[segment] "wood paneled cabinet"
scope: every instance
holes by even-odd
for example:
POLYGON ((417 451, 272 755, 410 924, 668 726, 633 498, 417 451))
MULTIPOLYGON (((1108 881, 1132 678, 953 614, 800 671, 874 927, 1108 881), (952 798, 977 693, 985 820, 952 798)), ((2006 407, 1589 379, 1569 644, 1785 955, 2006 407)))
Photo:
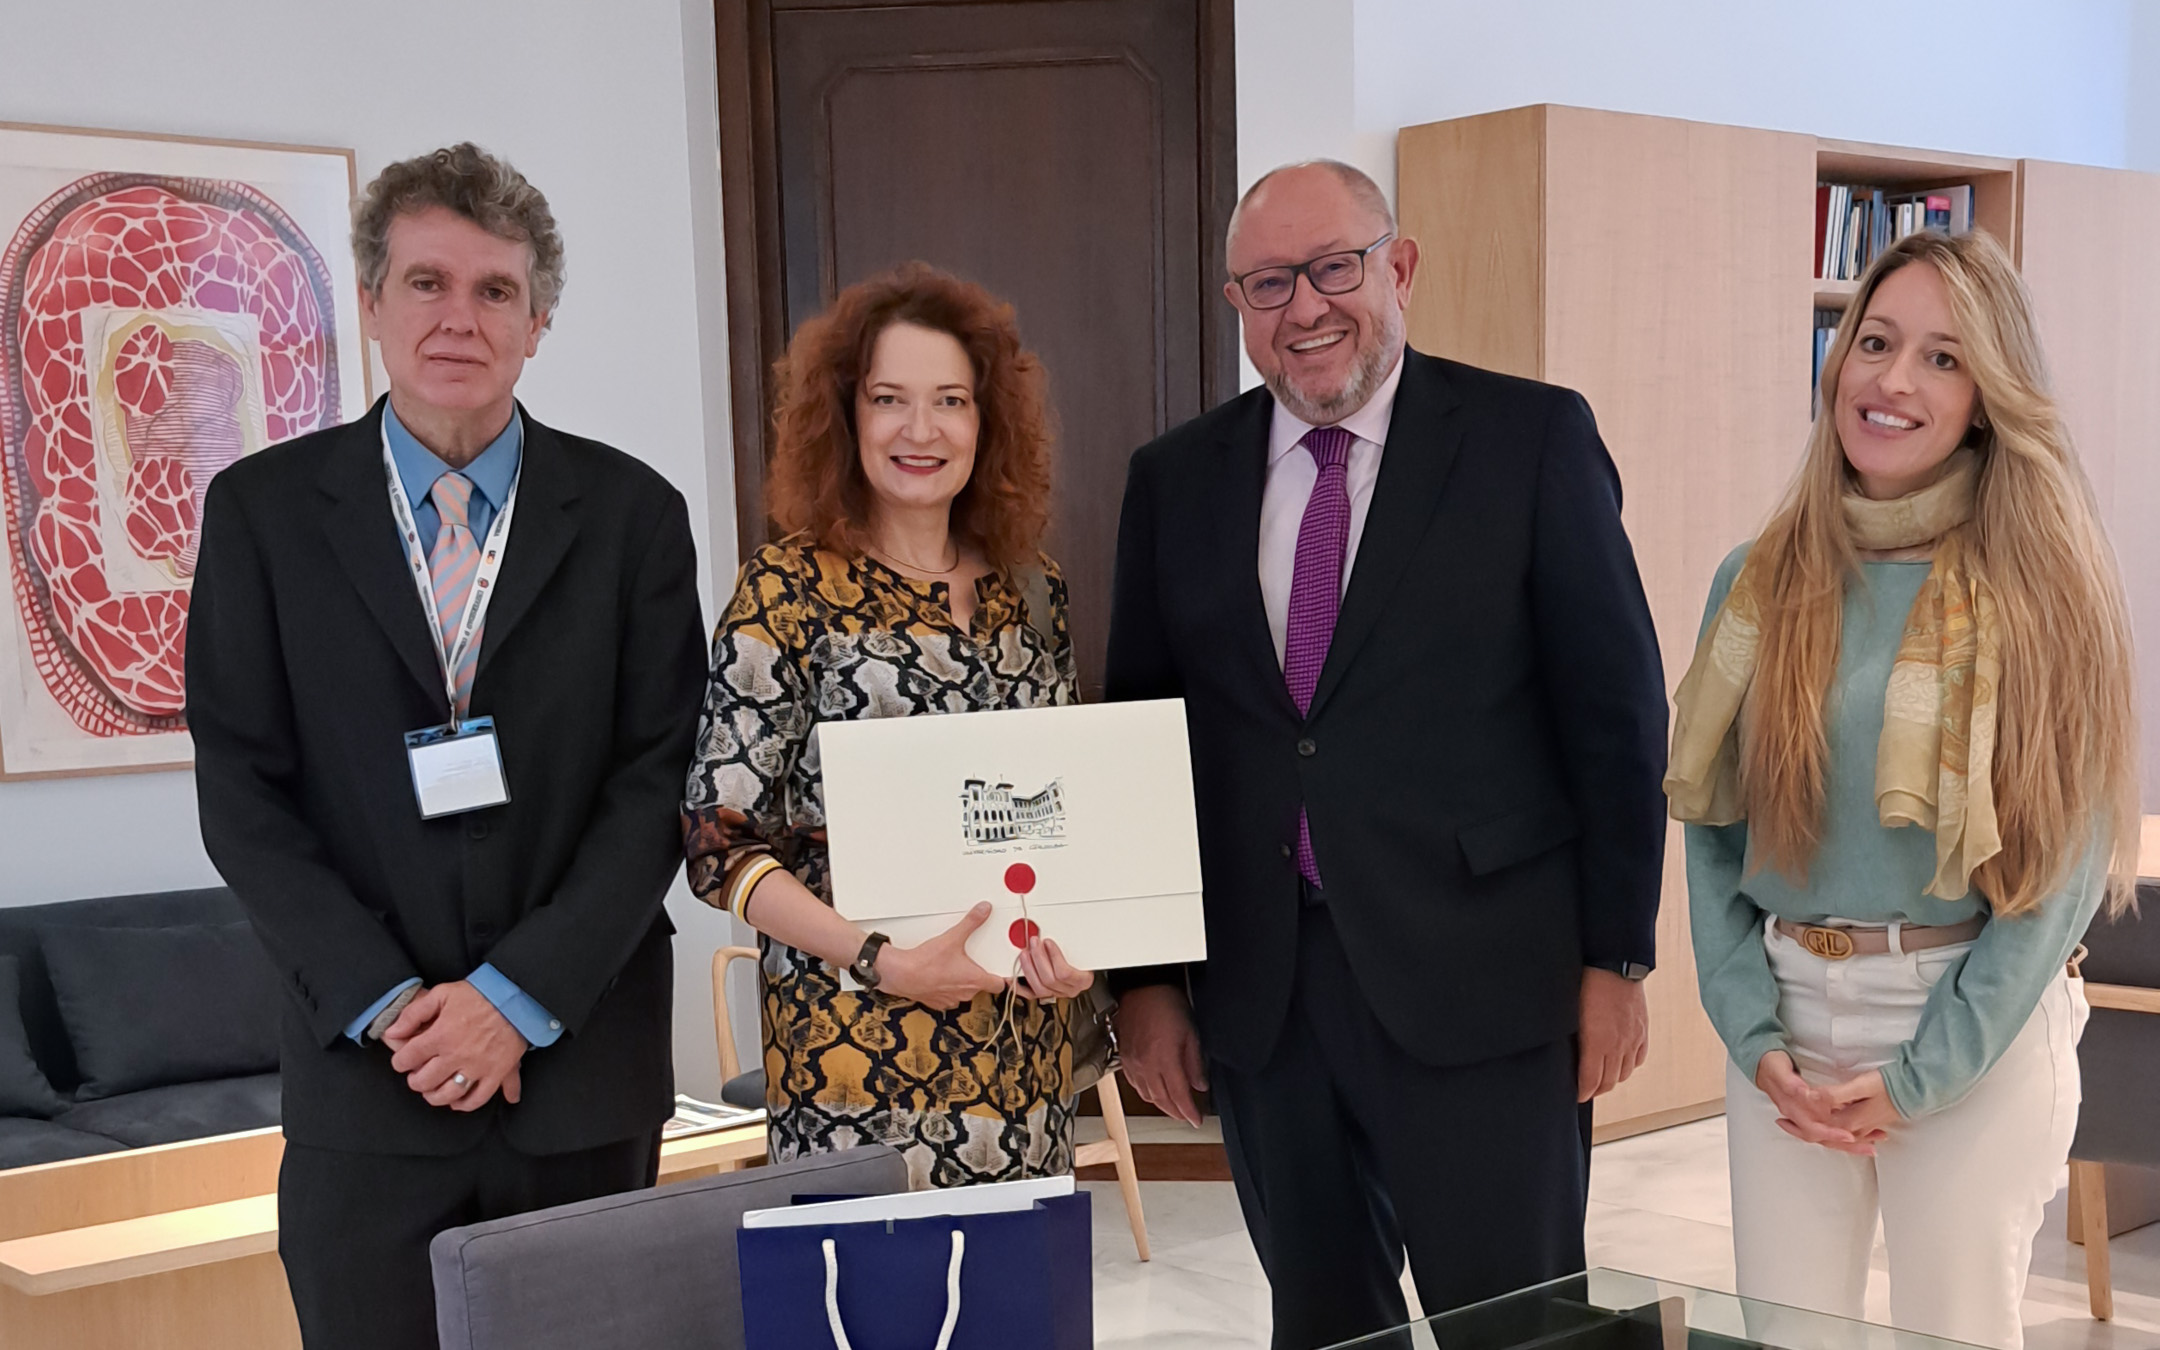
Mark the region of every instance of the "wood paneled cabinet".
MULTIPOLYGON (((1961 182, 1975 185, 1974 220, 2011 248, 2030 284, 2065 414, 2093 477, 2128 580, 2144 651, 2160 650, 2160 457, 2147 405, 2160 385, 2160 255, 2143 241, 2160 217, 2160 178, 2114 171, 1859 144, 1803 135, 1547 105, 1404 128, 1397 144, 1401 231, 1423 249, 1407 330, 1412 345, 1430 353, 1570 387, 1587 397, 1624 480, 1625 512, 1673 688, 1688 668, 1712 575, 1729 550, 1754 535, 1798 466, 1810 425, 1813 312, 1845 307, 1853 285, 1816 280, 1815 187, 1820 180, 1907 190, 1961 182)), ((1680 831, 1669 834, 1658 969, 1650 981, 1652 1057, 1630 1082, 1598 1103, 1598 1136, 1608 1139, 1721 1111, 1726 1057, 1696 998, 1680 831)), ((2160 802, 2160 660, 2142 676, 2148 810, 2160 802)))

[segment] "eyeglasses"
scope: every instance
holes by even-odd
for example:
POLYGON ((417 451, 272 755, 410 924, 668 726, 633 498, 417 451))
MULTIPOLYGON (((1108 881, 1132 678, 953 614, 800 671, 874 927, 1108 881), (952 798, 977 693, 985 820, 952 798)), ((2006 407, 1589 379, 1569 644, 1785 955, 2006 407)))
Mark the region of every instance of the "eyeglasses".
POLYGON ((1357 290, 1364 282, 1367 256, 1395 237, 1389 232, 1362 249, 1325 254, 1300 264, 1262 268, 1231 278, 1239 287, 1248 305, 1257 310, 1270 310, 1287 306, 1293 298, 1299 276, 1305 276, 1316 292, 1323 295, 1338 295, 1357 290))

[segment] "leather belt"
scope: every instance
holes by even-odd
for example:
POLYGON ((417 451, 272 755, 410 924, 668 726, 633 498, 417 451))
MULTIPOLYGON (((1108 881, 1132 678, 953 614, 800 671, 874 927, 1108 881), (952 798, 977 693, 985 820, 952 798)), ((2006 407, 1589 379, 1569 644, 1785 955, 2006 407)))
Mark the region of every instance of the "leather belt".
MULTIPOLYGON (((1846 927, 1809 925, 1781 918, 1774 922, 1778 931, 1798 942, 1810 953, 1825 960, 1841 961, 1856 955, 1880 955, 1890 953, 1889 926, 1846 927)), ((1988 915, 1976 915, 1971 919, 1952 925, 1899 925, 1899 944, 1901 951, 1908 952, 1945 946, 1975 939, 1988 923, 1988 915)))

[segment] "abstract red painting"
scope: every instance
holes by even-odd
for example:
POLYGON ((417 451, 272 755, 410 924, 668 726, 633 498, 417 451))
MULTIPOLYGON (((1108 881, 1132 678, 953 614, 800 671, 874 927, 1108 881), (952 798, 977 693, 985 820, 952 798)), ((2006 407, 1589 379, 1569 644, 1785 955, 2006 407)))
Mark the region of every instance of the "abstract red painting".
POLYGON ((355 416, 366 406, 366 371, 346 229, 354 179, 350 153, 0 126, 0 510, 5 510, 5 592, 0 603, 0 778, 186 766, 191 760, 184 705, 185 632, 204 495, 212 476, 244 454, 355 416))

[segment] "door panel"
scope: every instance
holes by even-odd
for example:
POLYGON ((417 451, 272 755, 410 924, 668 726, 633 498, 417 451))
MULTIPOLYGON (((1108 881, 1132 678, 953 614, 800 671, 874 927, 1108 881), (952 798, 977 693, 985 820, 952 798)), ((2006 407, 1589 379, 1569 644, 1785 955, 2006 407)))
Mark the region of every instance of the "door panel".
POLYGON ((1150 0, 1025 0, 1021 2, 848 8, 775 6, 770 18, 774 160, 783 258, 781 311, 790 332, 848 284, 899 262, 917 258, 981 283, 1015 305, 1024 339, 1045 362, 1058 429, 1053 527, 1044 547, 1060 562, 1071 588, 1075 639, 1084 691, 1099 693, 1116 523, 1126 462, 1133 449, 1230 392, 1235 360, 1219 331, 1230 316, 1214 292, 1217 166, 1202 165, 1203 4, 1150 0))

